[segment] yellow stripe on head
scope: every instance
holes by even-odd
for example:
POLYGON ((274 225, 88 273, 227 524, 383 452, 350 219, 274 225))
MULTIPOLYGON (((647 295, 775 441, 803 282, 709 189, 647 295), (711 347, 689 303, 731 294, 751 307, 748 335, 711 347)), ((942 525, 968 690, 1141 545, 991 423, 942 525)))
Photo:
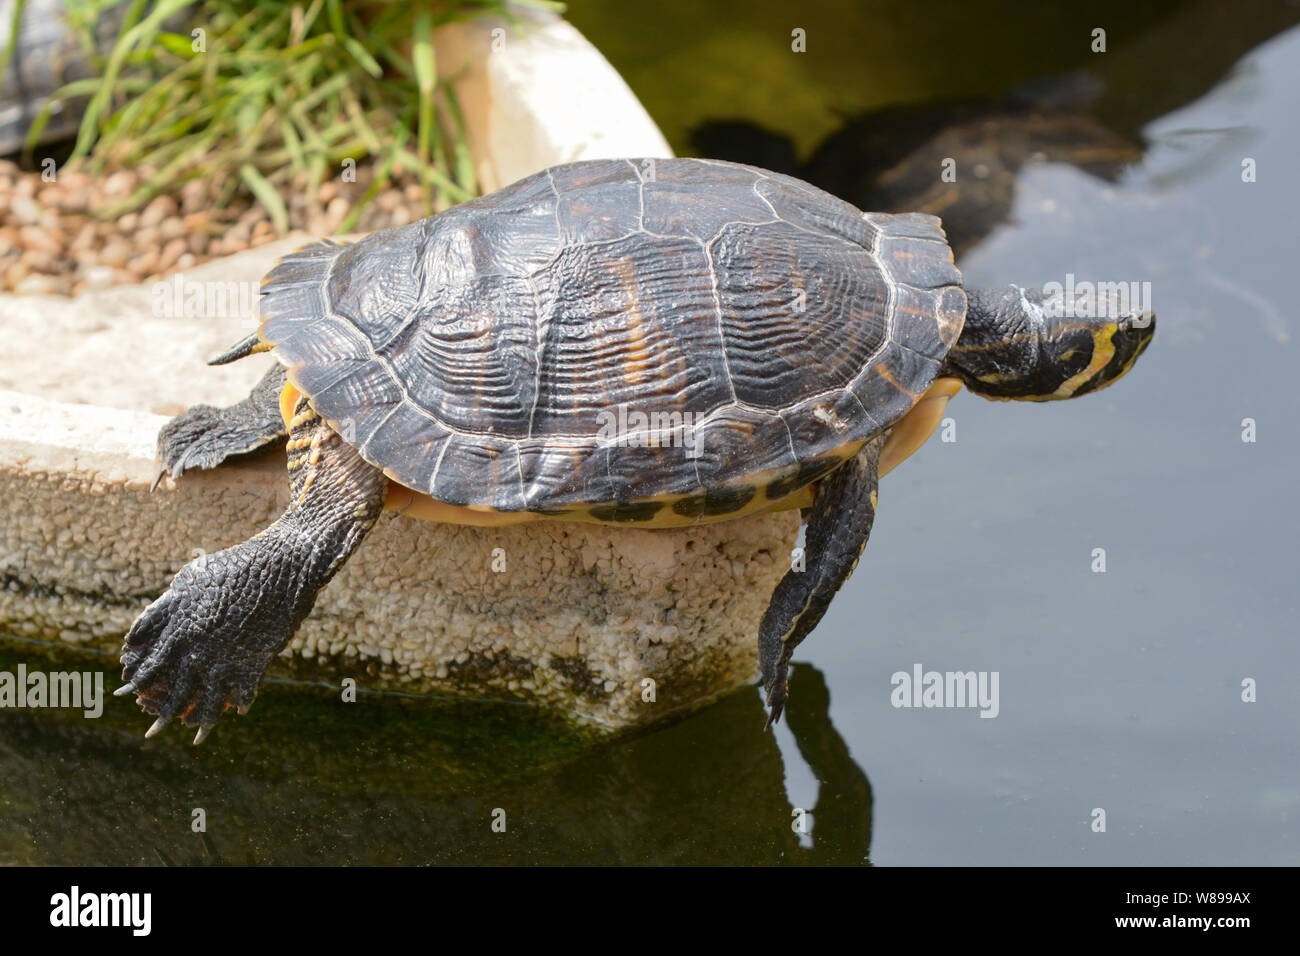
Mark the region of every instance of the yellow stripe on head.
POLYGON ((1113 337, 1118 330, 1117 323, 1109 323, 1094 330, 1092 334, 1093 341, 1092 358, 1085 368, 1062 383, 1047 399, 1063 399, 1072 397, 1081 386, 1090 381, 1106 368, 1114 356, 1115 348, 1113 337))

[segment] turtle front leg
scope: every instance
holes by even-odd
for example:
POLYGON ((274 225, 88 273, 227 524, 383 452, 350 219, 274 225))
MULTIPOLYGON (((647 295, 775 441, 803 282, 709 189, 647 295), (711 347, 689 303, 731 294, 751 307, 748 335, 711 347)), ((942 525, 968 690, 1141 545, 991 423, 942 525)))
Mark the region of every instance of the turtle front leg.
POLYGON ((287 433, 280 411, 279 396, 286 381, 285 369, 276 363, 257 384, 247 398, 232 406, 221 408, 205 405, 194 406, 171 420, 159 432, 157 453, 163 468, 157 479, 168 471, 175 480, 188 468, 213 468, 232 455, 250 452, 285 437, 287 433))
POLYGON ((167 591, 140 614, 126 637, 122 657, 124 686, 116 694, 135 692, 142 709, 159 717, 146 736, 157 734, 171 717, 179 717, 186 726, 200 725, 195 742, 202 742, 227 705, 247 710, 273 657, 283 650, 314 605, 318 593, 354 551, 382 511, 388 480, 320 419, 305 400, 298 401, 287 451, 292 503, 272 525, 243 544, 194 560, 179 571, 167 591))
POLYGON ((787 673, 793 650, 819 622, 834 595, 853 572, 870 533, 876 508, 879 454, 884 443, 884 435, 866 444, 861 451, 819 484, 814 502, 809 510, 805 536, 806 570, 789 570, 777 586, 759 628, 760 667, 769 715, 764 730, 779 720, 787 695, 787 673))

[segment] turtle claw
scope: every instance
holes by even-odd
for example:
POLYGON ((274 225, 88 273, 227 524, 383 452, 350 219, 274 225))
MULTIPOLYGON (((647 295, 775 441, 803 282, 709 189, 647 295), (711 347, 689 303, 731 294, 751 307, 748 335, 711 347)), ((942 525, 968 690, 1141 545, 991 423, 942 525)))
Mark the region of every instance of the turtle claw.
POLYGON ((150 494, 154 493, 164 477, 168 472, 168 468, 162 467, 156 476, 149 489, 150 494))
POLYGON ((170 718, 166 717, 159 717, 144 735, 146 739, 150 739, 160 733, 165 727, 170 718))
POLYGON ((215 725, 203 725, 197 732, 193 741, 193 745, 197 746, 203 743, 210 734, 215 725))
POLYGON ((114 691, 113 694, 116 697, 124 696, 136 690, 134 682, 128 682, 123 686, 114 691))
POLYGON ((778 682, 773 685, 766 696, 766 704, 769 711, 763 727, 764 732, 768 731, 773 725, 779 723, 787 697, 787 683, 783 672, 778 682))

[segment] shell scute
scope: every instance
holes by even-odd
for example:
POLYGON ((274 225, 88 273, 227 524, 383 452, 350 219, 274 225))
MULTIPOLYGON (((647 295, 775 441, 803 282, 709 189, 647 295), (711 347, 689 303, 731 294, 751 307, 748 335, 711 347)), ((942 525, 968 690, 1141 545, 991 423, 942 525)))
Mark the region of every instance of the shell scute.
POLYGON ((722 315, 726 368, 738 401, 755 406, 788 407, 827 388, 847 386, 882 345, 887 335, 886 312, 889 290, 868 251, 818 233, 806 233, 784 221, 764 226, 728 226, 712 247, 712 261, 722 315))
POLYGON ((695 430, 693 456, 690 460, 701 490, 724 486, 762 474, 780 474, 797 467, 798 463, 787 426, 781 415, 732 406, 717 412, 695 430))

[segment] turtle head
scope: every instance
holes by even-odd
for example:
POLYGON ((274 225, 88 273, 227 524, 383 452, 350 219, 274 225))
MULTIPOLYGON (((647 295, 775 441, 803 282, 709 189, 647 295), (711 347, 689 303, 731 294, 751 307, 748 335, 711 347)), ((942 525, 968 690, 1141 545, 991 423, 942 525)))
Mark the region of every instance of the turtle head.
POLYGON ((1013 286, 969 291, 966 322, 940 373, 958 376, 970 390, 987 398, 1003 400, 1046 401, 1075 397, 1105 387, 1124 375, 1149 344, 1155 332, 1155 316, 1147 304, 1149 297, 1129 296, 1129 284, 1082 284, 1062 288, 1057 283, 1042 290, 1028 290, 1013 286))

